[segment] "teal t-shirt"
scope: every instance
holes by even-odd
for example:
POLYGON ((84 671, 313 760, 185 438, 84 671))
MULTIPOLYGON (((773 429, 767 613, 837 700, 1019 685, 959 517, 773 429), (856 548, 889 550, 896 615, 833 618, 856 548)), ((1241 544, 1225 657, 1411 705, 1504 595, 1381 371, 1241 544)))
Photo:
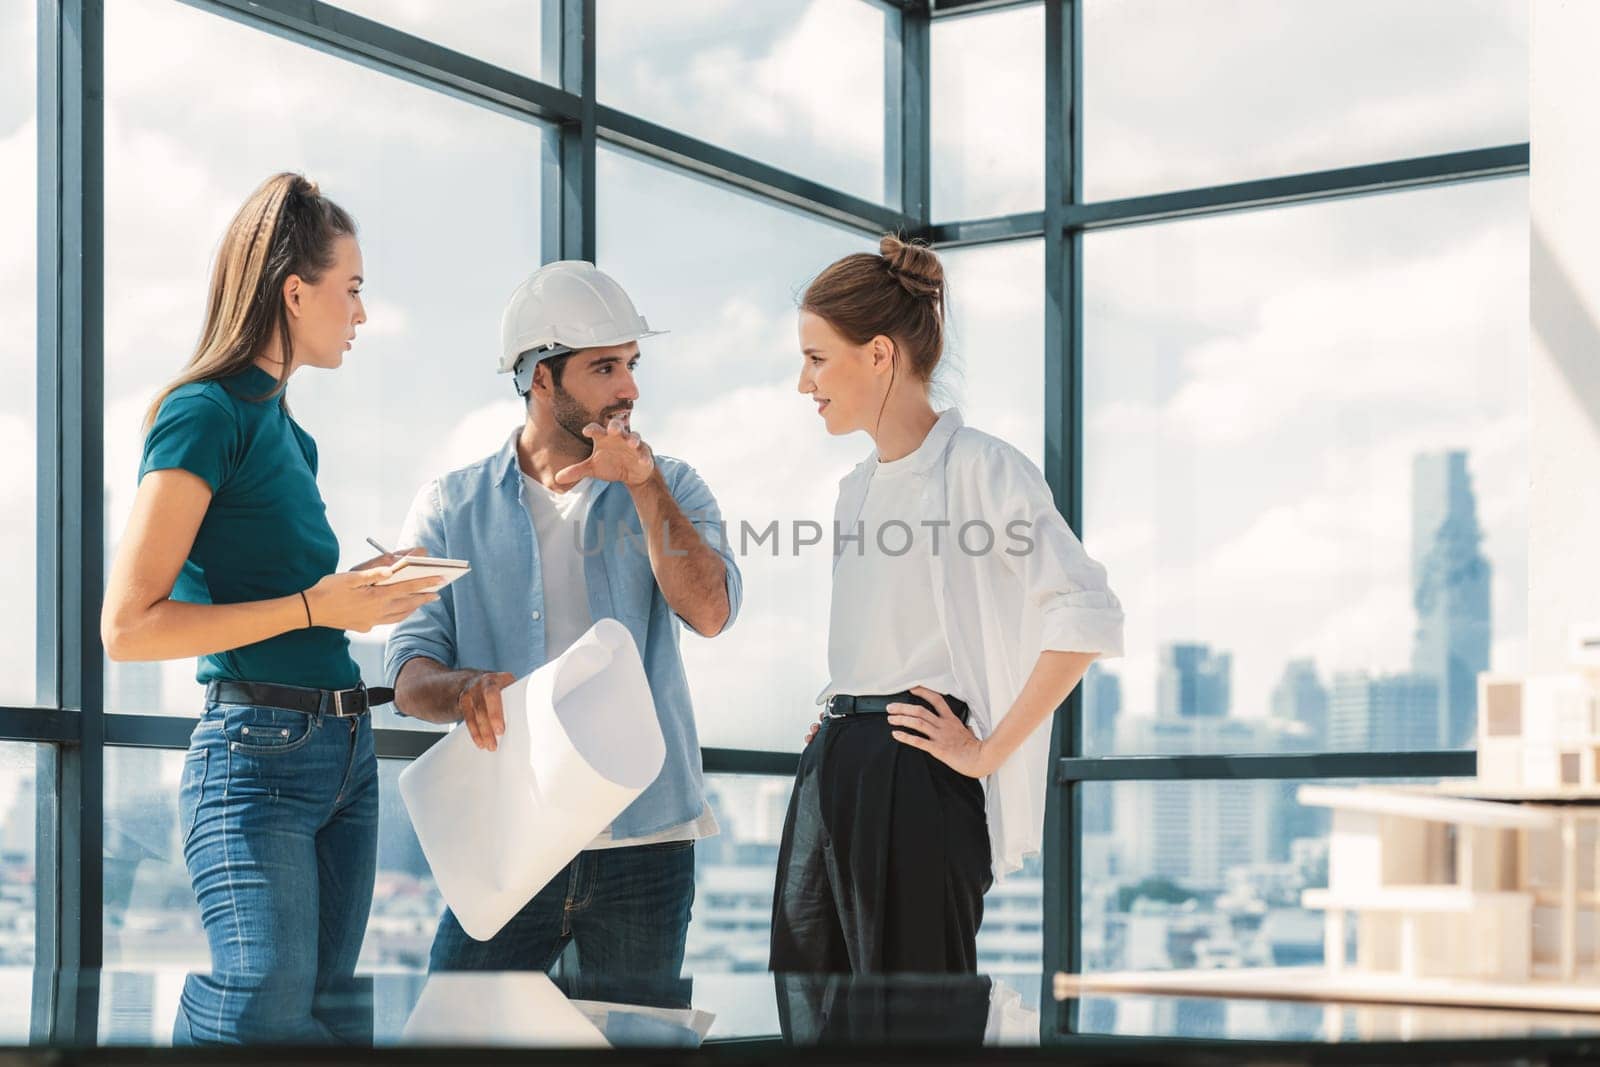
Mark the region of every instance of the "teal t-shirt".
MULTIPOLYGON (((172 592, 173 599, 199 604, 227 604, 272 599, 297 594, 338 568, 339 547, 316 482, 317 454, 314 440, 294 422, 279 399, 263 400, 278 384, 272 376, 254 367, 229 378, 179 387, 165 399, 145 441, 139 479, 154 470, 183 469, 209 484, 214 494, 172 592)), ((315 627, 288 632, 264 641, 198 659, 197 680, 233 679, 329 689, 353 688, 360 679, 344 630, 315 627)))

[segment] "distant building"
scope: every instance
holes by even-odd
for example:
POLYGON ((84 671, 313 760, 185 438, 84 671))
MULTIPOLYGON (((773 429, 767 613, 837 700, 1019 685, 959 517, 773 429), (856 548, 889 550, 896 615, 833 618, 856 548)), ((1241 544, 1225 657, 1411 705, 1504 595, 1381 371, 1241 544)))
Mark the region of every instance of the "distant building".
POLYGON ((1214 652, 1207 644, 1172 643, 1162 646, 1159 653, 1157 688, 1157 717, 1165 719, 1217 718, 1229 716, 1231 708, 1231 654, 1214 652))
POLYGON ((1314 659, 1297 659, 1288 662, 1279 681, 1272 691, 1270 699, 1270 709, 1273 717, 1282 721, 1301 724, 1305 731, 1305 747, 1309 750, 1321 749, 1326 745, 1329 693, 1319 678, 1314 659))
MULTIPOLYGON (((1199 886, 1222 887, 1228 870, 1241 864, 1265 862, 1283 849, 1275 840, 1283 821, 1278 811, 1284 797, 1280 783, 1268 780, 1127 781, 1114 783, 1112 804, 1115 835, 1122 854, 1119 868, 1128 879, 1156 876, 1199 886)), ((1253 753, 1280 751, 1282 726, 1270 720, 1223 718, 1170 719, 1129 717, 1119 725, 1119 751, 1138 754, 1253 753)))
MULTIPOLYGON (((1120 677, 1097 662, 1091 665, 1081 684, 1082 732, 1083 753, 1087 755, 1106 755, 1115 751, 1117 723, 1122 709, 1122 689, 1120 677)), ((1083 829, 1085 833, 1109 833, 1112 827, 1110 795, 1108 790, 1090 790, 1083 793, 1083 829)))
POLYGON ((1374 678, 1363 672, 1339 672, 1334 678, 1329 715, 1329 749, 1337 751, 1392 751, 1433 749, 1438 744, 1438 684, 1435 679, 1416 674, 1404 674, 1374 678))
POLYGON ((1413 466, 1412 578, 1417 624, 1412 661, 1412 672, 1436 682, 1434 733, 1422 747, 1453 748, 1471 744, 1476 726, 1477 675, 1490 667, 1491 627, 1491 565, 1481 549, 1482 539, 1465 451, 1416 455, 1413 466))
POLYGON ((1116 725, 1122 710, 1123 696, 1120 676, 1096 662, 1091 664, 1081 684, 1082 730, 1083 750, 1085 754, 1106 754, 1114 747, 1116 725))

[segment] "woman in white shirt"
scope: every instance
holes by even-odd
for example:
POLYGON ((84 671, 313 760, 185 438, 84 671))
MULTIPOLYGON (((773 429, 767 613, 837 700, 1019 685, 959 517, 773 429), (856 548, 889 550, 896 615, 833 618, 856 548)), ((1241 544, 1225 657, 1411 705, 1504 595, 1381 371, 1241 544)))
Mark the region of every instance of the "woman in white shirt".
POLYGON ((934 411, 928 391, 943 350, 947 289, 940 260, 928 247, 885 236, 878 254, 860 253, 838 260, 811 282, 800 302, 801 392, 812 398, 829 434, 869 433, 877 448, 841 482, 835 517, 828 685, 818 699, 826 708, 802 755, 780 847, 770 963, 775 972, 973 972, 984 892, 1039 848, 1048 781, 1049 720, 1097 657, 1121 655, 1123 614, 1100 565, 1090 559, 1057 510, 1039 469, 1011 445, 963 424, 958 410, 934 411))

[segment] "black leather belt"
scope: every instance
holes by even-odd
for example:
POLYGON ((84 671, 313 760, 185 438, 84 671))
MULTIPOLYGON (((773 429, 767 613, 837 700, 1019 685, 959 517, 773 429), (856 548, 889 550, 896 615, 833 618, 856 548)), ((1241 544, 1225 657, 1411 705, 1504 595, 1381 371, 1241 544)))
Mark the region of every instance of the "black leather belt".
POLYGON ((206 694, 208 702, 270 707, 312 715, 320 714, 333 717, 357 717, 367 714, 373 707, 393 702, 393 689, 379 687, 369 688, 362 684, 353 689, 339 690, 325 690, 266 683, 225 680, 215 680, 208 684, 206 694))
MULTIPOLYGON (((886 714, 890 703, 904 703, 923 704, 921 699, 907 690, 898 693, 886 695, 859 695, 837 694, 829 698, 824 707, 823 718, 836 719, 861 714, 886 714)), ((967 704, 957 698, 946 695, 945 699, 954 713, 965 722, 967 713, 967 704)))

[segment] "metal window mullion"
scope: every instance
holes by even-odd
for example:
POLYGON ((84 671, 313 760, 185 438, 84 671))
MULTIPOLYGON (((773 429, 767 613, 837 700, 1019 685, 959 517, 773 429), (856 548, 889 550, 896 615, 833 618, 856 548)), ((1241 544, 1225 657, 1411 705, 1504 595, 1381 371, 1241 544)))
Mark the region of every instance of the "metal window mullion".
MULTIPOLYGON (((1298 206, 1358 196, 1381 194, 1528 174, 1530 145, 1523 143, 1230 184, 1181 190, 1124 199, 1071 205, 1064 220, 1068 230, 1098 230, 1211 216, 1274 207, 1298 206)), ((981 245, 1037 237, 1045 233, 1045 213, 1025 212, 988 218, 956 220, 931 225, 924 235, 939 248, 981 245)))
POLYGON ((31 707, 27 708, 0 708, 0 742, 41 743, 45 744, 68 743, 76 744, 79 740, 80 717, 76 712, 51 707, 31 707))
POLYGON ((557 67, 561 88, 578 99, 577 113, 566 118, 546 139, 543 200, 542 257, 545 263, 562 259, 597 260, 596 95, 596 0, 544 0, 545 65, 557 67))
POLYGON ((1037 4, 1041 0, 932 0, 932 17, 939 19, 957 17, 987 12, 992 12, 1037 4))
POLYGON ((931 224, 922 235, 939 249, 948 249, 986 245, 1038 238, 1046 234, 1046 212, 1026 212, 1011 215, 931 224))
MULTIPOLYGON (((103 370, 102 349, 103 237, 103 0, 39 0, 39 345, 41 490, 50 490, 39 502, 41 543, 47 546, 53 573, 41 576, 41 608, 51 633, 39 639, 60 708, 78 710, 78 743, 61 747, 58 782, 58 893, 41 935, 51 940, 57 967, 70 974, 100 966, 102 958, 103 727, 103 665, 98 626, 103 567, 103 370)), ((56 1038, 82 1044, 94 1041, 93 998, 62 997, 56 1004, 56 1038)))
POLYGON ((578 117, 578 101, 566 91, 318 0, 180 0, 186 4, 407 81, 522 118, 559 122, 578 117))
POLYGON ((914 227, 900 210, 860 198, 602 104, 596 112, 598 138, 643 157, 798 210, 833 223, 874 235, 888 231, 912 231, 914 227))
MULTIPOLYGON (((1081 534, 1081 245, 1078 236, 1068 232, 1064 221, 1081 188, 1081 127, 1076 114, 1080 94, 1081 0, 1046 0, 1045 23, 1045 290, 1045 475, 1060 513, 1081 534)), ((1076 787, 1065 785, 1048 790, 1043 850, 1044 876, 1044 968, 1046 972, 1079 970, 1081 815, 1076 787)), ((1079 733, 1080 695, 1076 690, 1054 715, 1051 746, 1053 760, 1076 757, 1081 751, 1079 733)), ((1052 1029, 1063 1030, 1060 1017, 1052 1029)))
MULTIPOLYGON (((194 717, 141 714, 118 714, 105 716, 104 737, 107 746, 149 748, 181 751, 188 747, 189 737, 199 720, 194 717)), ((799 753, 765 750, 708 747, 700 750, 705 772, 748 775, 794 775, 798 765, 799 753)), ((445 736, 445 731, 403 729, 390 727, 373 730, 378 758, 410 760, 420 756, 445 736)))
POLYGON ((1530 145, 1525 142, 1217 185, 1073 205, 1068 210, 1066 225, 1072 230, 1089 230, 1202 217, 1216 214, 1325 201, 1353 196, 1392 192, 1528 173, 1530 164, 1530 145))
POLYGON ((1468 777, 1476 775, 1476 752, 1472 750, 1441 751, 1337 752, 1305 753, 1140 755, 1063 758, 1056 763, 1056 781, 1061 787, 1089 781, 1151 781, 1250 780, 1280 779, 1303 780, 1394 778, 1468 777))
POLYGON ((925 3, 914 3, 887 14, 885 40, 885 204, 900 211, 912 233, 922 234, 931 222, 930 139, 931 19, 925 3))

